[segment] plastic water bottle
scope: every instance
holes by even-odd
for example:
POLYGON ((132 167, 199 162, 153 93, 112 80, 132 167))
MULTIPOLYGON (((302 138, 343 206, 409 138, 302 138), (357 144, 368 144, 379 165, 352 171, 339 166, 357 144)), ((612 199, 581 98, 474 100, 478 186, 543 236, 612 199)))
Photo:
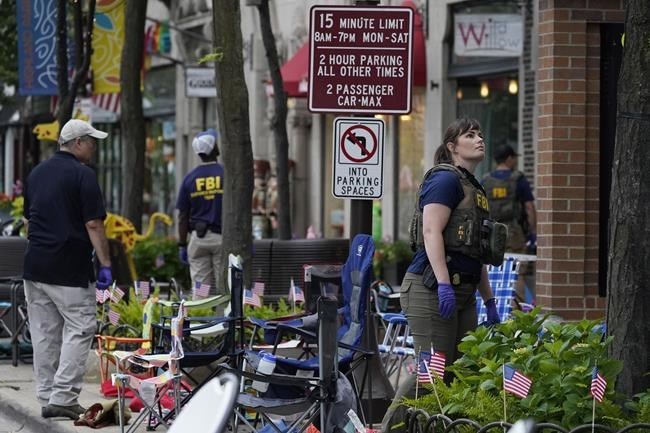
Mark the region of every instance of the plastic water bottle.
MULTIPOLYGON (((257 373, 269 375, 273 373, 276 365, 276 360, 275 356, 269 353, 264 353, 260 361, 257 369, 257 373)), ((268 388, 269 382, 255 381, 252 384, 252 388, 253 388, 260 392, 266 392, 268 388)))

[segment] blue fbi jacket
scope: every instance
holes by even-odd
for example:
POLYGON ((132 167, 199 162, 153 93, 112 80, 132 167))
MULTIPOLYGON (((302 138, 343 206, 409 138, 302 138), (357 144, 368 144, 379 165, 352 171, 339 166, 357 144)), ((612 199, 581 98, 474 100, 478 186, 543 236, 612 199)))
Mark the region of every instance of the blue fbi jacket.
POLYGON ((223 177, 224 171, 222 165, 216 162, 201 164, 185 176, 179 191, 176 207, 180 212, 187 213, 189 217, 190 230, 194 229, 196 222, 206 222, 210 230, 215 233, 221 233, 221 225, 223 190, 223 177))

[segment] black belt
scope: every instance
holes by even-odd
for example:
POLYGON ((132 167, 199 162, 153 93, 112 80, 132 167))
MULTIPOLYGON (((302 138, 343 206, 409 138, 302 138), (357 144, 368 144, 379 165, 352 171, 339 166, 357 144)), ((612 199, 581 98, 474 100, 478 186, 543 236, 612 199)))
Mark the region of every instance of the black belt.
POLYGON ((480 274, 478 275, 469 273, 461 272, 450 272, 450 278, 452 286, 453 285, 468 284, 478 284, 481 278, 480 274))

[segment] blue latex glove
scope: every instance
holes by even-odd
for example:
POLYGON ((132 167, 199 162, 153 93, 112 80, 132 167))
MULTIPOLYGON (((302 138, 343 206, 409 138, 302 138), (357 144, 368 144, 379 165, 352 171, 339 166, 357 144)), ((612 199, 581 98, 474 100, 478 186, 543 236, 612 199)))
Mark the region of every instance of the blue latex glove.
POLYGON ((112 271, 110 266, 100 266, 97 279, 96 286, 97 289, 104 290, 108 289, 113 282, 112 271))
POLYGON ((178 253, 180 262, 185 265, 188 266, 189 264, 188 260, 187 247, 183 246, 181 246, 179 247, 179 251, 178 253))
POLYGON ((495 298, 491 298, 485 303, 487 312, 487 325, 493 325, 501 323, 499 315, 497 311, 495 298))
POLYGON ((455 309, 455 293, 453 288, 451 284, 447 283, 438 283, 438 287, 439 309, 440 314, 443 319, 449 319, 453 316, 455 309))

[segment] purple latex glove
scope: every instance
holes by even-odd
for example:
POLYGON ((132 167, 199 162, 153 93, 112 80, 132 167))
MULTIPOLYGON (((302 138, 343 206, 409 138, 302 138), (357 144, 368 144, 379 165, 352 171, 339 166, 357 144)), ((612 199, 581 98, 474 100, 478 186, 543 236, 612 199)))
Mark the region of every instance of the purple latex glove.
POLYGON ((112 271, 110 266, 100 266, 97 279, 96 286, 97 289, 104 290, 108 289, 113 282, 112 271))
POLYGON ((187 266, 189 265, 188 259, 187 248, 188 247, 182 246, 181 247, 180 245, 178 255, 179 253, 179 259, 181 263, 187 266))
POLYGON ((533 247, 536 246, 536 240, 537 238, 536 233, 529 233, 528 237, 527 238, 527 244, 529 247, 533 247))
POLYGON ((501 322, 496 306, 496 302, 495 298, 491 298, 485 303, 486 307, 487 315, 487 325, 493 325, 498 324, 501 322))
POLYGON ((438 283, 438 287, 439 309, 440 314, 443 319, 449 319, 453 316, 455 309, 455 293, 453 288, 451 284, 447 283, 438 283))

